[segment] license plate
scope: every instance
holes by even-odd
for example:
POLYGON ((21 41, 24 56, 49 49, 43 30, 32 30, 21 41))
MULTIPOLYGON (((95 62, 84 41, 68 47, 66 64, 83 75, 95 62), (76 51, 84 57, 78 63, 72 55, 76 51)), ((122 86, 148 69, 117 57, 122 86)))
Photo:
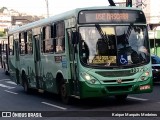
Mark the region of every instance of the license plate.
POLYGON ((140 86, 140 90, 145 90, 150 89, 150 85, 143 85, 145 86, 140 86))

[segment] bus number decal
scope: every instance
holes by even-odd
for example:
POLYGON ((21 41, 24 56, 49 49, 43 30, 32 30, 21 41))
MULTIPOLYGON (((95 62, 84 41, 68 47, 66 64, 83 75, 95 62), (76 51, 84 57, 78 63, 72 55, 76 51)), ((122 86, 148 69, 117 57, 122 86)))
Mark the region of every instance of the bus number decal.
POLYGON ((144 72, 145 70, 144 66, 143 68, 133 68, 131 69, 131 73, 144 72))

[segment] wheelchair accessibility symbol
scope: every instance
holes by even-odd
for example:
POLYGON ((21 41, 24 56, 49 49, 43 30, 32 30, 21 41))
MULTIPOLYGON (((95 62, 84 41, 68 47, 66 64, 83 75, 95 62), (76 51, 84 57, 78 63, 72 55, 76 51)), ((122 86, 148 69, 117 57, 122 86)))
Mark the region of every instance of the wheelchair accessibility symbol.
POLYGON ((127 55, 121 55, 120 54, 119 59, 120 64, 124 64, 123 65, 128 63, 127 55))

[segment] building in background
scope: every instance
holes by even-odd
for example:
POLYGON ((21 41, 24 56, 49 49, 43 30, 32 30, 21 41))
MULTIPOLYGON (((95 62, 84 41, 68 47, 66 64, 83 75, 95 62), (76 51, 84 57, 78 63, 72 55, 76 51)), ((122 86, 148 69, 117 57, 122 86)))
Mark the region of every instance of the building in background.
MULTIPOLYGON (((148 32, 150 41, 151 51, 152 54, 156 54, 156 55, 160 56, 160 1, 150 0, 132 0, 132 7, 134 7, 141 8, 145 14, 147 20, 148 28, 149 31, 148 32)), ((117 2, 115 3, 120 3, 117 5, 122 6, 126 6, 126 0, 113 0, 117 2)))
POLYGON ((0 8, 0 36, 1 36, 3 32, 5 36, 5 34, 8 30, 9 29, 13 28, 14 27, 20 26, 31 22, 36 21, 45 17, 41 16, 34 16, 28 15, 25 13, 21 13, 14 10, 13 9, 9 10, 5 7, 1 7, 3 8, 0 8))
POLYGON ((8 14, 8 12, 7 8, 4 7, 0 9, 0 32, 5 32, 5 30, 9 27, 7 26, 11 26, 11 16, 12 15, 8 14))
MULTIPOLYGON (((153 23, 151 24, 155 23, 155 24, 160 22, 160 8, 159 10, 160 5, 160 1, 150 0, 132 0, 132 7, 136 7, 141 8, 144 12, 146 16, 147 20, 147 23, 153 23)), ((124 6, 126 5, 126 1, 128 0, 114 0, 116 4, 117 3, 120 3, 119 6, 124 6)))
POLYGON ((156 54, 156 55, 160 56, 160 8, 159 10, 160 5, 160 1, 150 0, 136 0, 134 1, 142 3, 140 5, 146 16, 148 25, 149 25, 149 30, 148 32, 150 41, 151 51, 152 54, 156 54))

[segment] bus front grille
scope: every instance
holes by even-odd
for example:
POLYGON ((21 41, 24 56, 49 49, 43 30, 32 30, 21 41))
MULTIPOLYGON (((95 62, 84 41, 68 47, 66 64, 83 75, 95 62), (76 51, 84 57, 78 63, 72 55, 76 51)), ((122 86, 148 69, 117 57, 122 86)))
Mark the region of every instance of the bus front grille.
POLYGON ((124 92, 122 91, 126 92, 131 90, 132 86, 133 85, 130 85, 126 86, 108 86, 107 89, 109 92, 124 92))
POLYGON ((135 74, 136 73, 134 73, 129 70, 125 70, 123 71, 98 71, 94 72, 104 77, 118 77, 131 76, 135 74))
MULTIPOLYGON (((104 83, 118 83, 117 80, 103 80, 104 83)), ((123 79, 122 78, 121 83, 126 82, 131 82, 135 80, 133 79, 123 79)))

